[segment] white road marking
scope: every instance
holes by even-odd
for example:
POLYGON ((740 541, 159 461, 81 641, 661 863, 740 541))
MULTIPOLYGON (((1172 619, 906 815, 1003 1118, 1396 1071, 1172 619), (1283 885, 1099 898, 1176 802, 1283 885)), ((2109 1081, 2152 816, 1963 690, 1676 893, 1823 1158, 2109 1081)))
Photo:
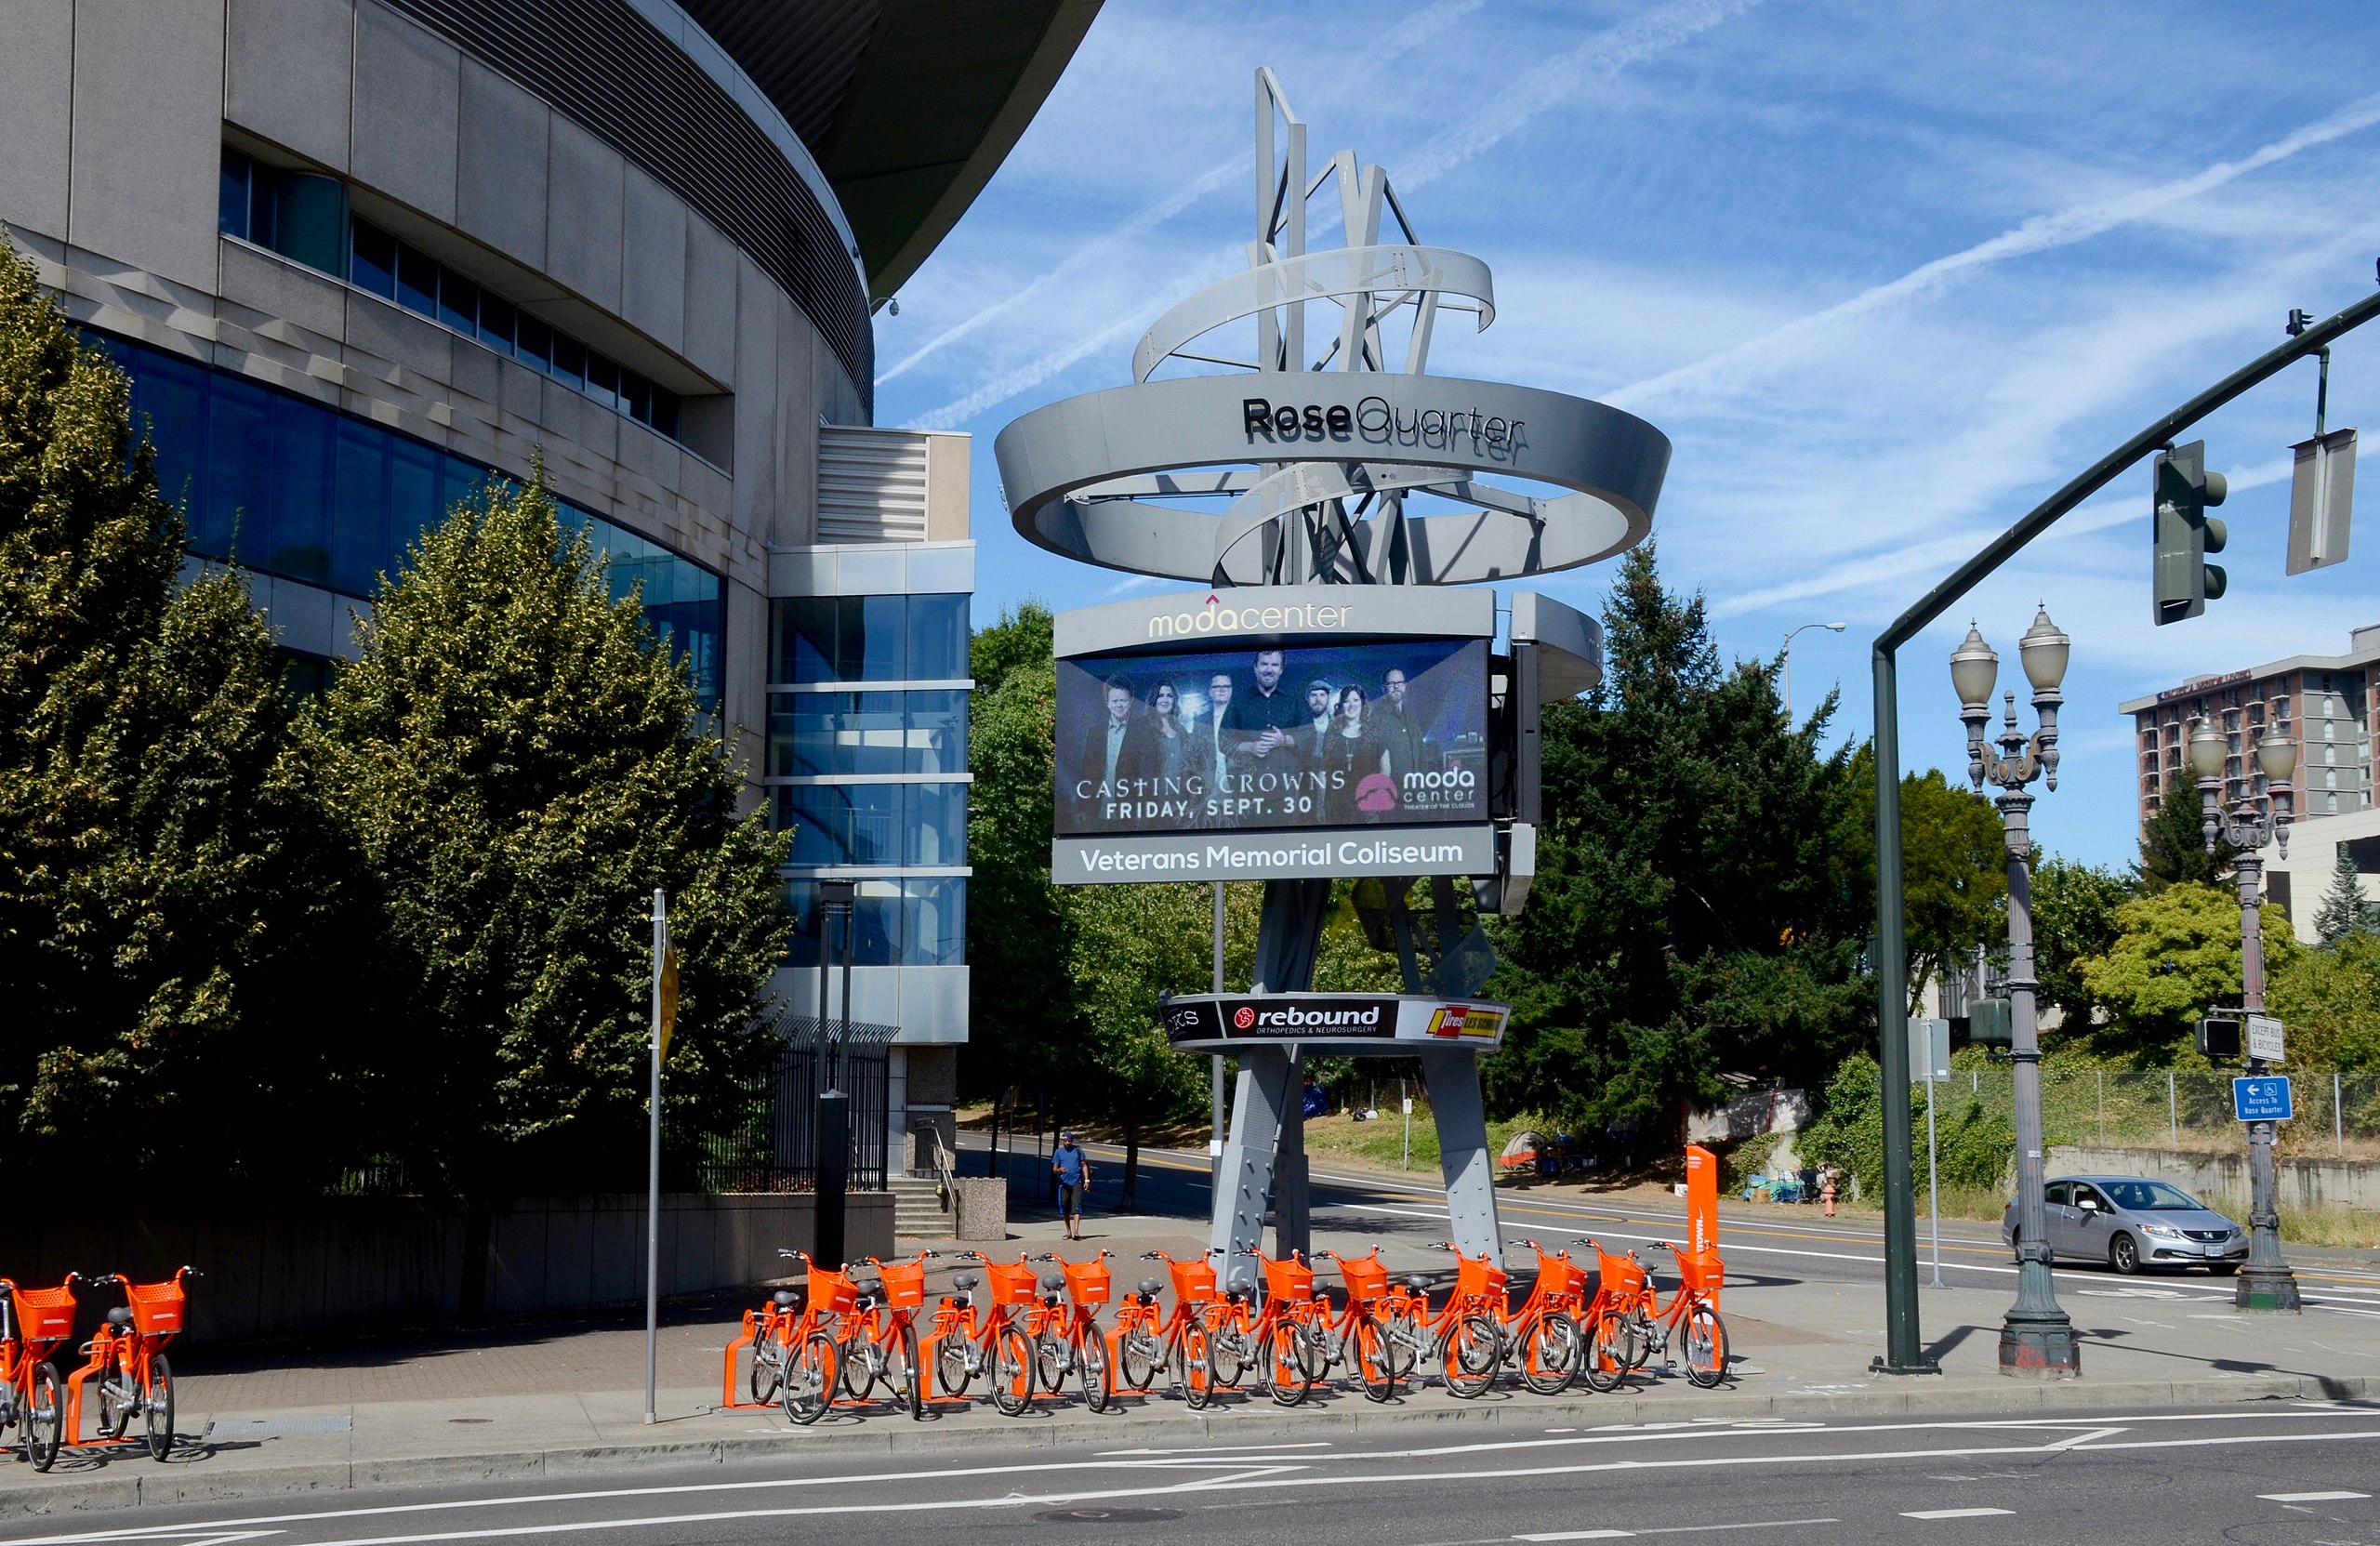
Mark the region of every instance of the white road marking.
POLYGON ((1631 1537, 1634 1532, 1610 1527, 1572 1531, 1518 1534, 1509 1539, 1527 1542, 1555 1542, 1586 1539, 1619 1539, 1631 1537))
POLYGON ((2261 1500, 2285 1503, 2302 1503, 2368 1499, 2372 1494, 2359 1491, 2344 1490, 2321 1490, 2316 1491, 2257 1495, 2261 1500))
POLYGON ((1902 1517, 1927 1521, 2011 1515, 2015 1511, 1994 1507, 1970 1507, 1923 1511, 1903 1511, 1902 1517))

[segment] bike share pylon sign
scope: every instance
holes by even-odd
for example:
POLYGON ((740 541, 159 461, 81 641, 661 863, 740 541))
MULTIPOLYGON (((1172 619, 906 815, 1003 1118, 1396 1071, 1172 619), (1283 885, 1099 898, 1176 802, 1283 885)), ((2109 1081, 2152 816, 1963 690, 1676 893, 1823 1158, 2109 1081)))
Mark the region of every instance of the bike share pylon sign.
POLYGON ((1660 430, 1612 406, 1535 388, 1427 375, 1428 350, 1443 312, 1494 321, 1493 281, 1481 259, 1420 243, 1384 170, 1341 151, 1310 178, 1305 134, 1269 69, 1256 72, 1255 227, 1248 271, 1193 294, 1161 316, 1135 348, 1130 384, 1037 408, 1003 429, 994 448, 1016 530, 1038 547, 1109 569, 1197 583, 1200 589, 1059 614, 1054 879, 1074 884, 1263 879, 1267 889, 1250 993, 1171 998, 1161 1008, 1172 1043, 1236 1056, 1238 1092, 1215 1194, 1211 1245, 1228 1281, 1245 1276, 1278 1180, 1279 1250, 1306 1245, 1298 1078, 1304 1052, 1418 1054, 1435 1108, 1454 1239, 1467 1251, 1502 1259, 1475 1056, 1500 1043, 1508 1010, 1473 998, 1495 964, 1485 932, 1459 921, 1456 880, 1467 881, 1482 912, 1518 913, 1535 865, 1538 709, 1599 682, 1602 638, 1593 619, 1533 592, 1509 596, 1443 588, 1552 573, 1621 553, 1647 536, 1672 449, 1660 430), (1308 994, 1335 878, 1363 877, 1354 904, 1375 945, 1398 956, 1404 996, 1308 994), (1332 197, 1344 246, 1308 250, 1309 204, 1332 197), (1405 898, 1426 876, 1435 930, 1424 930, 1405 898))

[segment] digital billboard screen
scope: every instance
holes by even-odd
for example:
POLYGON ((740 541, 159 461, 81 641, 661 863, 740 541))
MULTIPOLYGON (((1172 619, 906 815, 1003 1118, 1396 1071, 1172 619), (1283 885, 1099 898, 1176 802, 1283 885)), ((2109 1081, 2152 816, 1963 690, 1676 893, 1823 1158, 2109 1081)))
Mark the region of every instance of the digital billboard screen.
POLYGON ((1267 646, 1153 654, 1139 653, 1069 657, 1057 661, 1055 827, 1061 837, 1483 823, 1489 819, 1486 736, 1488 705, 1488 641, 1475 638, 1267 646))

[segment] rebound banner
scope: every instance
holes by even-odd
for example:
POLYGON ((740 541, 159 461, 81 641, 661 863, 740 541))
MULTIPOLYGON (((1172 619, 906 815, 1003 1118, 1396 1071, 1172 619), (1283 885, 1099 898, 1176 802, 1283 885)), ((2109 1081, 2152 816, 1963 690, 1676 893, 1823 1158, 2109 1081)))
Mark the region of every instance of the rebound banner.
POLYGON ((1159 1008, 1170 1043, 1176 1048, 1219 1050, 1253 1043, 1313 1045, 1337 1043, 1375 1044, 1384 1042, 1465 1047, 1484 1052, 1500 1046, 1510 1013, 1509 1006, 1489 1002, 1408 996, 1308 994, 1252 996, 1180 996, 1161 1000, 1159 1008))

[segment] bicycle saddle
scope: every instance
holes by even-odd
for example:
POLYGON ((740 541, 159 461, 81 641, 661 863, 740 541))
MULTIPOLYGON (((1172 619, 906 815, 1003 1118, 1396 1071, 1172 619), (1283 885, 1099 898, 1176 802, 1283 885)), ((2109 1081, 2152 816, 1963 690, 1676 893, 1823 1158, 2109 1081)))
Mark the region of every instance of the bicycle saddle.
POLYGON ((955 1288, 959 1291, 968 1291, 977 1287, 980 1280, 973 1275, 961 1275, 953 1279, 955 1288))
POLYGON ((775 1292, 773 1296, 773 1303, 781 1310, 790 1308, 800 1302, 800 1296, 793 1290, 782 1289, 775 1292))
POLYGON ((1039 1281, 1042 1289, 1053 1293, 1063 1290, 1064 1285, 1064 1279, 1062 1274, 1050 1274, 1042 1276, 1039 1281))
POLYGON ((1425 1293, 1428 1288, 1426 1279, 1416 1276, 1404 1280, 1404 1286, 1409 1290, 1417 1294, 1425 1293))
POLYGON ((116 1306, 107 1310, 106 1318, 109 1325, 119 1329, 128 1328, 134 1320, 129 1306, 116 1306))
POLYGON ((1137 1285, 1137 1289, 1144 1296, 1155 1296, 1160 1290, 1160 1284, 1153 1278, 1142 1278, 1137 1285))

